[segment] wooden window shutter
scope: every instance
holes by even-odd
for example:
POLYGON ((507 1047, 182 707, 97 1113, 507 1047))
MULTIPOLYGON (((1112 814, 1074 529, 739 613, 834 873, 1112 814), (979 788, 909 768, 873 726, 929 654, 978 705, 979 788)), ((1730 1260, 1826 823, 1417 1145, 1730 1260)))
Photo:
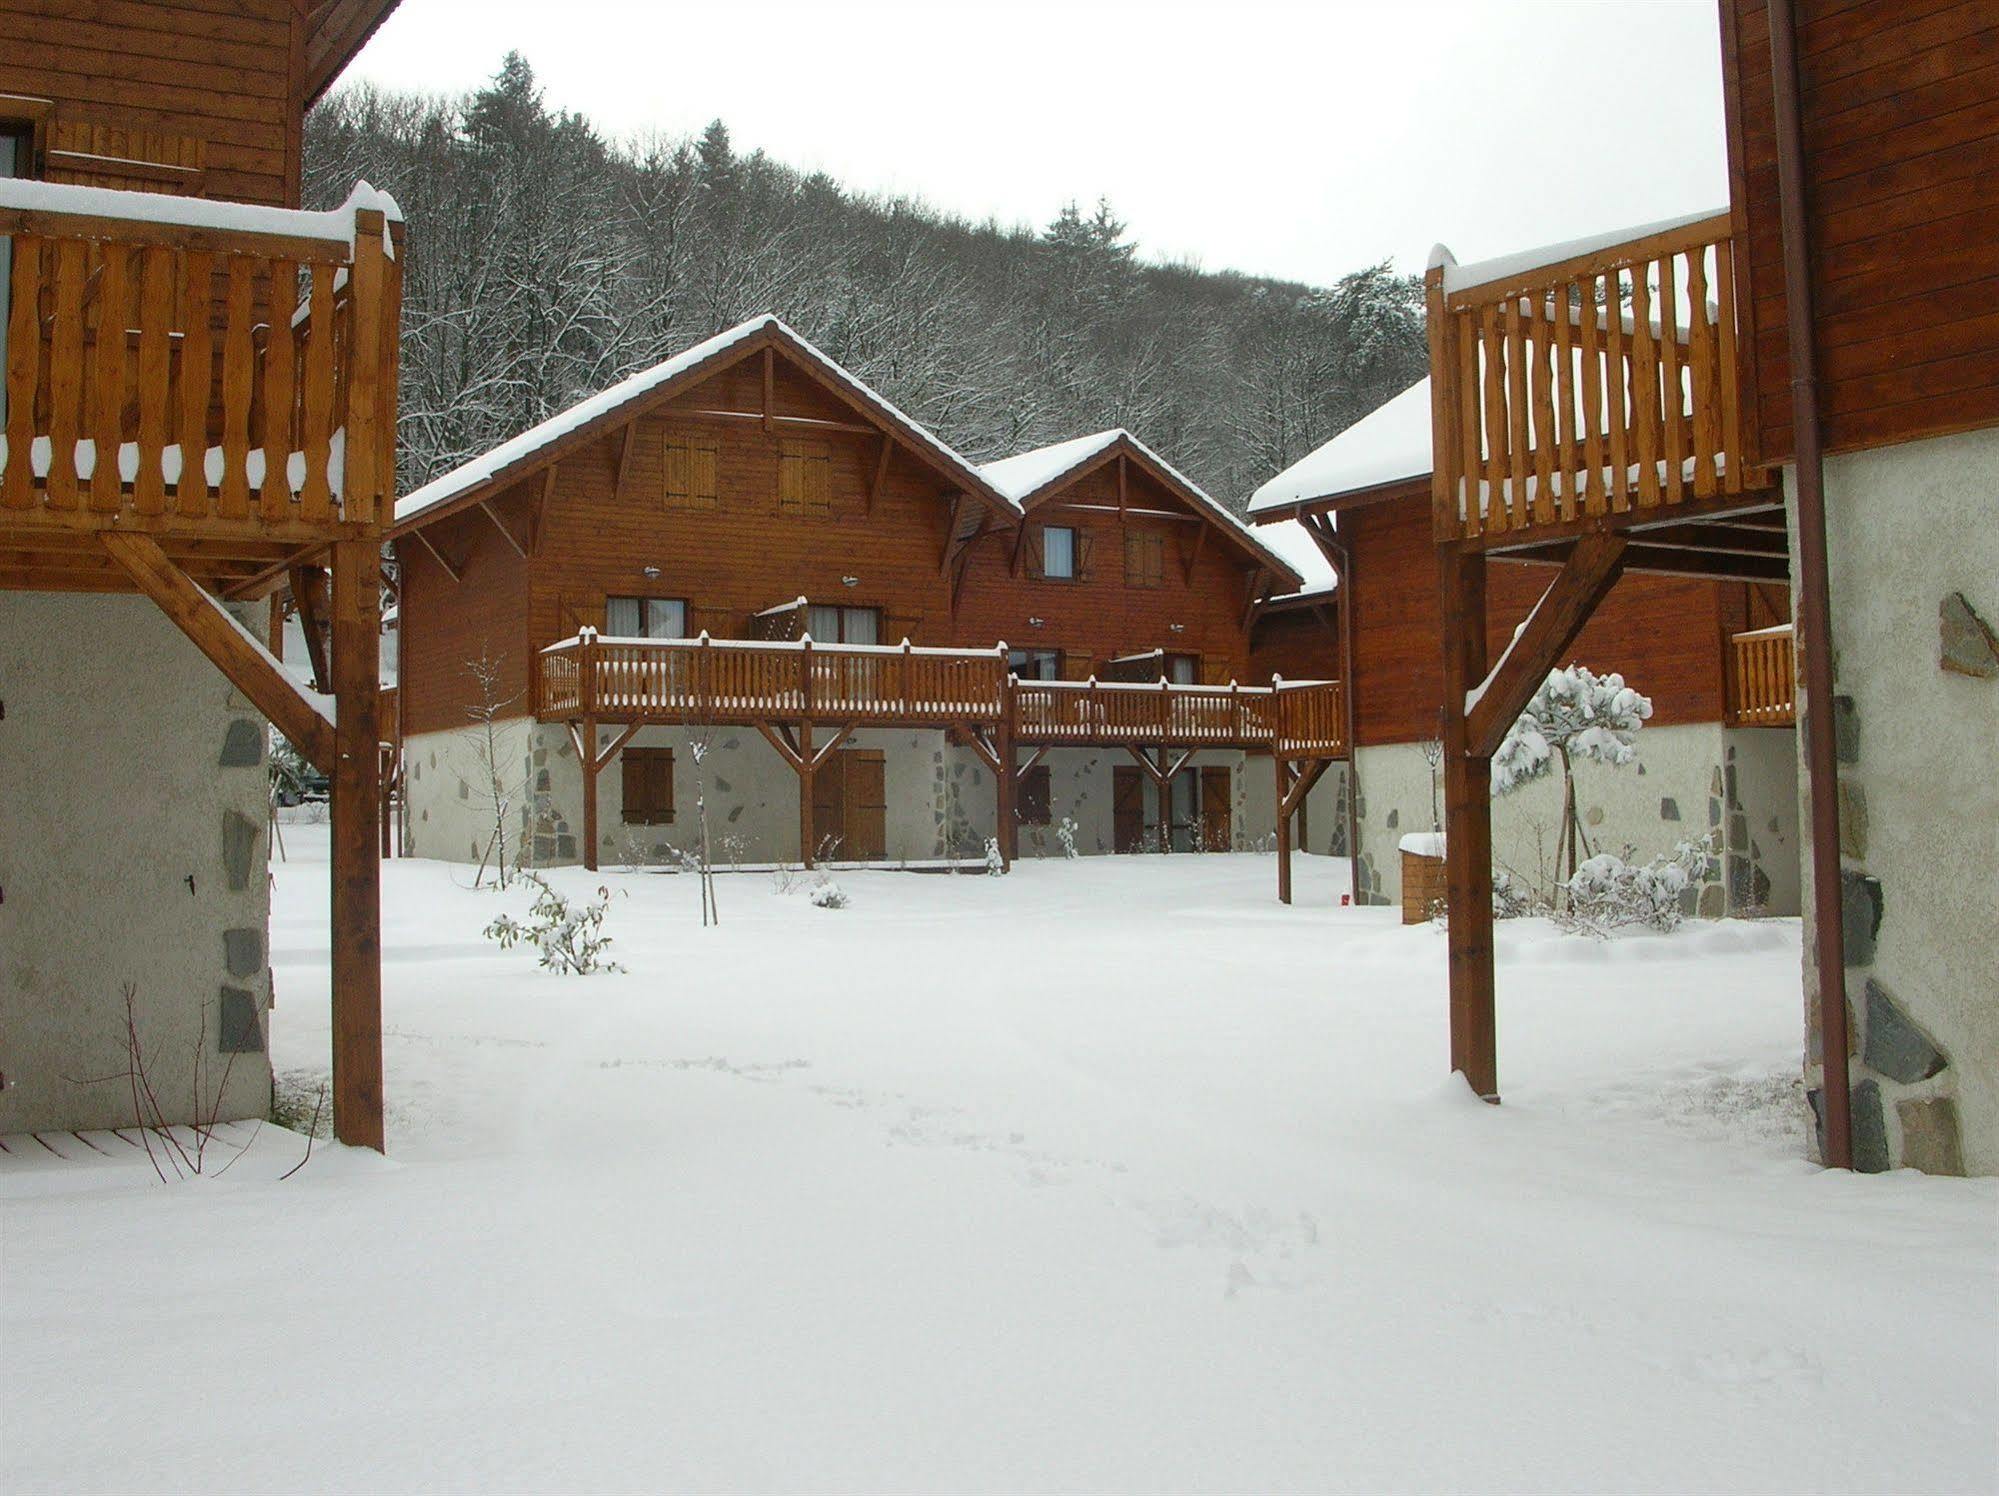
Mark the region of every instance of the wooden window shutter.
POLYGON ((785 443, 780 447, 778 473, 778 505, 780 513, 817 517, 829 517, 831 509, 830 455, 822 448, 798 443, 785 443))
POLYGON ((1075 581, 1084 582, 1091 580, 1093 575, 1093 561, 1094 537, 1088 529, 1077 528, 1075 535, 1075 581))
POLYGON ((712 443, 668 441, 662 448, 662 472, 664 497, 667 504, 675 507, 714 508, 719 501, 718 450, 712 443))
POLYGON ((1044 526, 1034 525, 1029 527, 1024 546, 1024 568, 1028 577, 1034 580, 1042 580, 1045 575, 1044 550, 1044 526))
POLYGON ((640 825, 670 824, 674 818, 673 775, 673 751, 669 748, 628 748, 621 753, 622 820, 625 824, 640 825))
POLYGON ((573 634, 586 627, 597 629, 601 632, 604 628, 606 607, 604 595, 591 596, 578 593, 564 593, 560 598, 561 628, 568 634, 573 634))
POLYGON ((1060 651, 1060 664, 1061 678, 1069 680, 1086 680, 1091 676, 1093 659, 1088 652, 1060 651))
POLYGON ((44 156, 45 175, 49 181, 121 190, 202 197, 205 181, 205 142, 199 138, 64 119, 58 116, 50 122, 44 156))
POLYGON ((1163 585, 1164 561, 1162 536, 1142 531, 1128 531, 1125 536, 1125 580, 1129 587, 1155 588, 1163 585))

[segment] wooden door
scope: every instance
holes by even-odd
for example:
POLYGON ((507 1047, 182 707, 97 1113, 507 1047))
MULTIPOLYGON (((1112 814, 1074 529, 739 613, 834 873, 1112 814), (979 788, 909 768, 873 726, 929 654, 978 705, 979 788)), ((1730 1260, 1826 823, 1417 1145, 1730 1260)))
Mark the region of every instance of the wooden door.
POLYGON ((1201 844, 1204 850, 1215 852, 1230 851, 1232 846, 1232 774, 1228 766, 1205 766, 1200 769, 1200 812, 1201 844))
POLYGON ((1145 837, 1144 822, 1144 781, 1138 767, 1128 766, 1113 766, 1113 849, 1120 854, 1142 851, 1145 837))
POLYGON ((845 750, 834 756, 842 766, 842 814, 844 826, 843 858, 871 861, 884 859, 886 855, 885 828, 885 753, 880 750, 845 750))
POLYGON ((842 860, 852 855, 846 840, 843 753, 836 753, 816 770, 812 778, 814 856, 842 860))

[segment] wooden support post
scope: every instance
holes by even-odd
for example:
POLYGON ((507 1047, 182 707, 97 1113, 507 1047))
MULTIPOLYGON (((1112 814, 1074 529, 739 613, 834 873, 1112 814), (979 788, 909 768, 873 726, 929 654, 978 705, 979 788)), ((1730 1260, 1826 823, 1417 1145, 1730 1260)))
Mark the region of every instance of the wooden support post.
MULTIPOLYGON (((325 574, 320 568, 300 565, 289 568, 288 584, 302 631, 315 689, 323 694, 330 691, 330 674, 326 646, 327 611, 325 574)), ((273 653, 281 660, 282 633, 275 637, 273 653)))
POLYGON ((579 704, 583 713, 579 737, 575 742, 583 783, 584 867, 597 872, 598 842, 598 795, 597 772, 598 758, 597 709, 597 631, 587 627, 579 630, 579 704))
POLYGON ((1012 694, 1010 684, 1003 684, 1001 710, 994 734, 997 757, 996 788, 997 840, 1003 867, 1009 871, 1018 854, 1017 780, 1014 771, 1015 757, 1012 716, 1012 694))
POLYGON ((808 718, 800 722, 798 732, 798 761, 796 765, 799 785, 799 810, 802 866, 809 870, 815 866, 814 783, 817 766, 814 761, 811 724, 808 718))
POLYGON ((1489 755, 1476 753, 1469 741, 1465 695, 1485 678, 1486 668, 1485 556, 1447 546, 1439 547, 1441 608, 1444 632, 1444 761, 1451 1064, 1485 1100, 1497 1100, 1489 755))
POLYGON ((384 1149, 380 947, 380 858, 377 829, 381 761, 379 721, 380 559, 378 540, 370 536, 334 542, 331 611, 333 687, 336 701, 331 796, 331 964, 333 1124, 336 1138, 347 1145, 384 1149))
POLYGON ((1279 902, 1289 905, 1292 901, 1291 834, 1290 817, 1285 808, 1289 799, 1290 777, 1287 761, 1280 753, 1274 751, 1272 756, 1275 769, 1276 847, 1279 902))

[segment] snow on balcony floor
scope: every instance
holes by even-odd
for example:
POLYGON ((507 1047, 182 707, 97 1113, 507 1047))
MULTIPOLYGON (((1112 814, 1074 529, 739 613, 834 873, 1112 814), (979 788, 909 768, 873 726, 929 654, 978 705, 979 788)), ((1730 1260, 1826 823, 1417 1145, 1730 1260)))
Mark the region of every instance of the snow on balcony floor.
MULTIPOLYGON (((526 897, 468 890, 468 869, 413 860, 385 868, 388 1160, 324 1146, 287 1182, 300 1149, 271 1128, 224 1178, 164 1186, 124 1168, 93 1189, 38 1190, 1 1172, 0 1392, 17 1486, 411 1489, 1968 1489, 1993 1482, 1995 1182, 1825 1174, 1802 1159, 1796 922, 1711 923, 1599 945, 1517 922, 1499 929, 1503 1107, 1485 1108, 1447 1077, 1442 934, 1336 904, 1345 863, 1301 857, 1296 906, 1275 904, 1271 859, 1246 855, 1025 861, 1006 879, 840 871, 851 907, 825 911, 755 875, 721 880, 721 929, 702 931, 693 879, 562 870, 553 881, 573 894, 607 884, 621 975, 558 979, 481 939, 482 926, 526 897)), ((310 1094, 327 1062, 324 828, 291 825, 275 875, 276 1063, 310 1094)))

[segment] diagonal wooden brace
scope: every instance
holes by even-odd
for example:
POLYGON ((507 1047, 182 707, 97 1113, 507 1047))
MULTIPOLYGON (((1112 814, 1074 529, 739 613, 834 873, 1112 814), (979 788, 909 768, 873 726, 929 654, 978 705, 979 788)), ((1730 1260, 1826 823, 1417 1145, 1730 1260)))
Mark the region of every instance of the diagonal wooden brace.
POLYGON ((156 541, 142 534, 106 532, 100 542, 146 596, 150 597, 190 640, 313 765, 331 776, 336 760, 333 724, 288 672, 217 601, 168 558, 156 541))

